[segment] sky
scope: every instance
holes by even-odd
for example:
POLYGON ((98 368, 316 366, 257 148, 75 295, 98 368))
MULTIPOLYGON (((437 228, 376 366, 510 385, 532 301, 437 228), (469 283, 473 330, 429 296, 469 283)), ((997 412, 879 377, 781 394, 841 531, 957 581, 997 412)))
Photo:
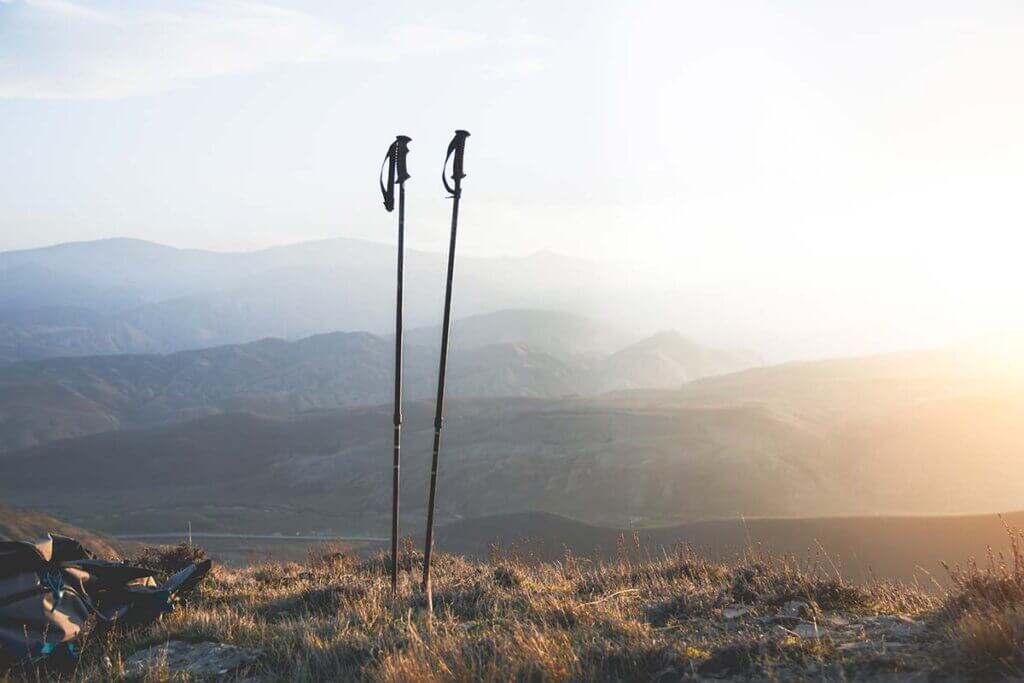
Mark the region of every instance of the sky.
POLYGON ((445 146, 455 127, 469 129, 460 246, 462 252, 485 256, 556 252, 618 265, 630 282, 654 282, 683 292, 702 288, 744 315, 769 315, 760 303, 777 297, 793 304, 771 312, 779 326, 804 324, 800 334, 871 336, 892 347, 936 344, 1023 327, 1020 229, 1024 226, 1024 6, 1019 0, 755 1, 392 3, 321 2, 0 0, 0 250, 122 235, 184 247, 236 250, 335 236, 394 241, 394 220, 382 209, 375 177, 387 146, 397 133, 411 135, 408 238, 410 246, 441 251, 446 243, 448 207, 439 179, 445 146))

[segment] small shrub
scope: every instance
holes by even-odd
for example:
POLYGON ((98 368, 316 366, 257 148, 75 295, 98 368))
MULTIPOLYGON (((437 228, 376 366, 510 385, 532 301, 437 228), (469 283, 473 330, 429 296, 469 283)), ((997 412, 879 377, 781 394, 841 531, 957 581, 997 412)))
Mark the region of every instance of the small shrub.
POLYGON ((732 572, 731 588, 732 598, 735 602, 746 603, 753 603, 758 602, 765 591, 764 587, 771 570, 765 562, 754 562, 735 568, 732 572))
POLYGON ((176 546, 163 545, 159 546, 147 546, 136 556, 127 560, 128 564, 144 567, 166 576, 174 574, 192 563, 205 560, 208 556, 205 550, 197 546, 191 546, 186 543, 182 543, 176 546))
POLYGON ((503 564, 494 568, 492 575, 495 582, 500 587, 511 590, 517 589, 523 586, 524 579, 523 572, 516 567, 510 564, 503 564))
POLYGON ((307 565, 312 568, 332 567, 336 565, 349 563, 350 559, 346 551, 346 546, 341 543, 328 541, 312 545, 307 549, 307 565))

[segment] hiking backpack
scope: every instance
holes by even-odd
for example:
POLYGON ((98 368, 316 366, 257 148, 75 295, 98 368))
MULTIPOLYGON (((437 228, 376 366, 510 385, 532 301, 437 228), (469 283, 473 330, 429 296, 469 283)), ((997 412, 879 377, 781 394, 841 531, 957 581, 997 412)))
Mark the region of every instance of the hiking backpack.
POLYGON ((158 587, 151 569, 96 558, 78 542, 70 538, 51 534, 41 540, 0 542, 0 664, 15 662, 36 663, 56 654, 77 659, 79 637, 91 618, 102 628, 114 625, 140 625, 155 620, 160 614, 173 610, 212 568, 209 560, 190 564, 158 587))

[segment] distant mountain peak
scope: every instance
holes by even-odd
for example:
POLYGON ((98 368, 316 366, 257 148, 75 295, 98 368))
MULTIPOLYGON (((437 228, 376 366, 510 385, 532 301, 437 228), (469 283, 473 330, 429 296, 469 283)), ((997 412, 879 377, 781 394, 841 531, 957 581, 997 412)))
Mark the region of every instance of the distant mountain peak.
POLYGON ((670 344, 675 345, 683 344, 695 347, 699 346, 696 342, 686 337, 676 329, 666 329, 653 334, 640 341, 633 345, 634 347, 664 345, 670 344))

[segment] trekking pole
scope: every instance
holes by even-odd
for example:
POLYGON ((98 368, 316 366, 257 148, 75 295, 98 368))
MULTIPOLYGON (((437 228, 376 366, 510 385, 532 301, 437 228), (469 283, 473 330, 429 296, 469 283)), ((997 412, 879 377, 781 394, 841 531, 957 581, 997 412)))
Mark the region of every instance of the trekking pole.
POLYGON ((424 557, 423 588, 427 597, 428 612, 433 610, 430 565, 433 542, 433 532, 438 464, 443 422, 446 371, 449 337, 452 293, 459 205, 461 194, 461 181, 464 176, 463 165, 465 142, 470 133, 463 130, 457 130, 449 145, 442 173, 443 184, 453 200, 444 310, 435 414, 433 448, 424 557), (449 185, 446 173, 449 159, 452 159, 452 176, 453 186, 449 185))
POLYGON ((393 498, 392 502, 391 575, 392 593, 397 594, 399 517, 400 466, 402 377, 403 327, 404 237, 405 190, 404 183, 410 176, 407 171, 406 160, 410 138, 399 134, 389 148, 381 168, 380 185, 386 210, 390 213, 394 208, 394 186, 398 184, 398 231, 395 346, 393 435, 393 498), (384 179, 384 165, 388 166, 386 185, 384 179))

